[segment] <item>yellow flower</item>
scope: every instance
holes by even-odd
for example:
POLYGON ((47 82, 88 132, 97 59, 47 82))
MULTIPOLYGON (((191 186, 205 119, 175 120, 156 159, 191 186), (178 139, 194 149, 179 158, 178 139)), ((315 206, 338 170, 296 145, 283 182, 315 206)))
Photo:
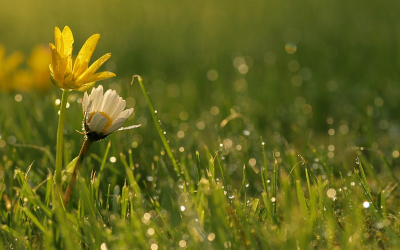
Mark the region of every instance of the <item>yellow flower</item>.
POLYGON ((13 53, 7 57, 5 57, 5 50, 4 46, 0 45, 0 92, 4 92, 6 93, 12 90, 13 90, 13 84, 16 72, 18 71, 18 69, 23 62, 24 60, 24 56, 22 52, 18 51, 13 53))
POLYGON ((34 88, 44 92, 50 89, 51 85, 49 78, 49 63, 51 63, 51 51, 49 47, 48 47, 41 44, 34 47, 27 61, 28 68, 29 68, 32 75, 32 81, 34 82, 33 86, 34 88))
POLYGON ((71 89, 81 91, 85 91, 92 87, 96 81, 105 79, 116 76, 115 74, 107 71, 105 72, 94 73, 99 69, 101 65, 111 57, 111 53, 107 53, 94 62, 90 67, 88 67, 90 60, 100 38, 100 34, 94 34, 87 40, 79 52, 74 64, 72 66, 72 54, 74 38, 69 27, 65 26, 62 33, 58 27, 55 28, 55 46, 50 42, 50 47, 52 51, 52 61, 49 66, 50 70, 50 77, 54 85, 63 89, 71 89))

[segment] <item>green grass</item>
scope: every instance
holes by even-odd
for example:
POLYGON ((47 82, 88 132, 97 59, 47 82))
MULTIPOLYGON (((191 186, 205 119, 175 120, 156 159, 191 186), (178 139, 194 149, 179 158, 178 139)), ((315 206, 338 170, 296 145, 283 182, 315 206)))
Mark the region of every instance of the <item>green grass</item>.
MULTIPOLYGON (((400 244, 399 206, 400 122, 398 115, 399 97, 399 24, 396 18, 397 2, 354 1, 350 3, 303 1, 291 1, 284 4, 253 0, 247 3, 238 1, 194 1, 188 2, 144 1, 124 2, 111 6, 105 0, 96 5, 74 2, 79 9, 66 2, 55 6, 48 1, 46 7, 31 3, 23 8, 10 0, 0 11, 0 28, 4 33, 2 40, 8 54, 17 49, 27 52, 36 44, 53 42, 53 26, 70 25, 75 37, 74 56, 87 37, 98 31, 102 36, 93 58, 110 51, 113 55, 104 68, 118 73, 116 78, 97 83, 116 90, 135 111, 124 125, 142 124, 141 128, 117 132, 91 146, 83 163, 69 203, 65 210, 53 210, 58 109, 56 99, 61 99, 61 91, 54 87, 48 92, 0 93, 0 249, 314 249, 397 249, 400 244), (290 42, 298 45, 295 54, 285 52, 285 45, 290 42), (143 85, 131 81, 133 74, 141 74, 143 85), (240 73, 240 64, 248 66, 248 72, 240 73), (304 79, 299 86, 299 75, 304 79)), ((83 116, 80 101, 82 93, 70 92, 64 131, 64 169, 78 154, 84 139, 81 133, 83 116)), ((63 172, 63 190, 67 186, 70 174, 63 172)))
MULTIPOLYGON (((176 136, 157 132, 159 112, 153 113, 147 112, 148 122, 144 129, 117 132, 106 139, 95 144, 88 154, 66 211, 53 211, 51 201, 54 194, 54 143, 46 145, 46 141, 56 141, 56 124, 46 123, 32 119, 45 109, 52 110, 46 120, 56 120, 55 95, 49 95, 40 101, 36 95, 24 95, 21 102, 15 102, 12 95, 3 95, 4 102, 13 102, 16 109, 31 110, 27 113, 3 109, 10 119, 3 119, 2 156, 1 240, 5 249, 38 248, 54 249, 75 247, 99 249, 104 244, 110 249, 133 249, 152 248, 167 249, 180 247, 210 249, 274 249, 283 247, 304 249, 313 248, 334 248, 338 246, 346 249, 370 247, 375 248, 394 248, 399 242, 397 175, 390 154, 388 161, 383 153, 377 150, 348 147, 345 152, 338 152, 329 145, 316 145, 312 137, 303 148, 296 147, 279 134, 260 137, 256 130, 244 132, 246 121, 241 118, 232 119, 222 127, 218 123, 208 128, 204 135, 198 130, 180 140, 176 136), (144 139, 147 134, 153 136, 132 147, 131 142, 139 133, 144 139), (27 123, 31 129, 26 130, 14 127, 17 121, 21 124, 27 123), (156 123, 151 123, 152 115, 156 123), (392 169, 393 173, 384 170, 392 169)), ((75 100, 70 106, 67 115, 66 151, 65 164, 74 158, 83 139, 81 134, 74 132, 80 125, 81 109, 75 100)), ((139 86, 136 81, 131 87, 126 83, 120 93, 128 93, 139 86)), ((330 135, 330 140, 340 140, 341 134, 330 135)), ((139 100, 144 96, 137 90, 133 96, 139 100)), ((71 98, 79 97, 81 93, 71 93, 71 98)))

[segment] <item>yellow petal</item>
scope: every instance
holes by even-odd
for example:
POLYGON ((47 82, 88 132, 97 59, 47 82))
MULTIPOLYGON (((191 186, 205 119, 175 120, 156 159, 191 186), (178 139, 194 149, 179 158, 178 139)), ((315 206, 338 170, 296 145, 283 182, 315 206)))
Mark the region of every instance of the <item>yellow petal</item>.
POLYGON ((56 86, 60 88, 64 88, 64 85, 62 83, 55 79, 53 74, 50 74, 50 78, 52 83, 56 86))
POLYGON ((73 73, 74 77, 78 77, 86 71, 88 67, 90 60, 99 40, 100 36, 100 34, 94 34, 88 39, 87 40, 81 49, 75 61, 75 63, 73 69, 73 73))
POLYGON ((67 62, 66 74, 71 75, 72 75, 72 56, 70 57, 68 57, 67 62))
POLYGON ((55 34, 55 46, 60 54, 61 51, 63 51, 63 43, 62 34, 59 28, 57 27, 55 27, 54 36, 55 34))
POLYGON ((51 64, 53 75, 56 81, 61 82, 63 82, 65 72, 65 68, 66 68, 65 62, 58 52, 56 47, 52 44, 50 42, 50 46, 52 54, 52 64, 51 64))
POLYGON ((62 36, 64 49, 63 52, 63 56, 72 56, 72 53, 74 40, 72 32, 68 26, 65 26, 62 32, 62 36))
POLYGON ((107 72, 103 72, 97 73, 85 79, 86 84, 88 82, 103 80, 106 79, 117 76, 112 72, 105 71, 107 72))
POLYGON ((104 63, 105 62, 111 57, 111 53, 107 53, 94 62, 84 73, 79 76, 76 80, 78 84, 83 80, 88 77, 91 77, 104 63))
POLYGON ((83 92, 84 92, 88 90, 93 87, 96 82, 90 82, 85 84, 76 90, 83 92))
POLYGON ((56 66, 58 62, 57 61, 58 52, 57 51, 55 45, 54 46, 51 42, 49 45, 51 50, 51 55, 52 53, 51 58, 52 60, 50 65, 51 71, 55 71, 56 70, 56 66))
POLYGON ((64 88, 69 89, 77 89, 79 87, 73 79, 73 75, 68 75, 68 76, 64 78, 64 88))

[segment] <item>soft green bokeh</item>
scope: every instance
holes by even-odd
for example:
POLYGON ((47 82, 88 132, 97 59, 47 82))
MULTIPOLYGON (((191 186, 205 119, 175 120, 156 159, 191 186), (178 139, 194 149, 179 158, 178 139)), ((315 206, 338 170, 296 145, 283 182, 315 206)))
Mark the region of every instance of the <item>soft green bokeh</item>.
MULTIPOLYGON (((99 32, 101 37, 93 59, 111 51, 112 56, 102 69, 113 71, 118 77, 99 83, 118 90, 123 97, 128 98, 128 107, 135 107, 135 115, 131 117, 130 123, 143 123, 139 133, 129 132, 128 142, 137 141, 140 149, 148 153, 148 146, 152 147, 155 133, 144 99, 137 84, 129 85, 132 75, 139 74, 143 77, 164 127, 171 137, 171 142, 176 149, 183 146, 195 149, 200 142, 217 146, 216 140, 222 135, 228 138, 247 129, 255 139, 261 135, 268 141, 278 134, 301 149, 311 142, 324 144, 335 143, 337 151, 344 151, 353 146, 361 146, 374 149, 380 148, 390 155, 398 146, 400 126, 397 114, 400 92, 398 81, 399 56, 399 23, 396 19, 398 2, 355 1, 350 3, 337 1, 318 2, 308 0, 283 2, 265 1, 117 1, 78 1, 4 2, 0 12, 1 43, 5 45, 8 54, 17 49, 27 53, 37 44, 46 44, 54 41, 54 27, 70 26, 75 37, 74 56, 88 37, 99 32), (241 115, 222 128, 218 125, 233 112, 241 115), (332 139, 332 132, 339 138, 332 139)), ((48 127, 48 137, 40 133, 23 137, 22 125, 13 126, 17 117, 13 103, 7 102, 2 105, 10 113, 7 119, 3 116, 3 138, 14 134, 20 143, 39 143, 41 147, 54 144, 53 127, 48 127)), ((52 110, 39 105, 33 96, 25 93, 23 106, 38 108, 38 116, 27 115, 30 124, 53 118, 52 110)), ((66 133, 72 138, 81 138, 73 131, 80 128, 80 105, 73 101, 66 133)), ((52 93, 44 96, 54 102, 61 94, 54 87, 52 93)), ((73 94, 74 100, 79 99, 79 94, 73 94)))
MULTIPOLYGON (((400 4, 396 1, 270 1, 174 1, 47 1, 6 1, 0 8, 0 40, 9 54, 19 49, 27 53, 37 44, 47 44, 54 41, 54 27, 70 26, 75 37, 74 56, 90 35, 100 33, 101 37, 93 59, 111 51, 113 57, 99 70, 109 70, 116 73, 118 77, 97 83, 116 90, 135 111, 125 125, 142 124, 142 128, 114 133, 90 149, 81 172, 80 189, 73 192, 67 225, 85 247, 99 248, 101 241, 115 249, 131 246, 149 247, 154 237, 161 246, 177 247, 181 239, 189 237, 188 246, 221 249, 224 244, 233 244, 233 249, 244 247, 248 238, 251 248, 335 248, 394 247, 399 242, 398 195, 397 184, 400 144, 399 95, 400 22, 397 17, 400 4), (181 172, 175 172, 155 127, 145 99, 137 82, 130 86, 132 74, 142 76, 181 172), (182 201, 197 209, 182 211, 182 201), (215 233, 215 240, 198 240, 215 233), (91 219, 99 220, 99 227, 92 227, 91 219), (147 212, 155 219, 148 225, 147 212), (200 183, 198 174, 204 177, 200 183)), ((27 190, 38 185, 53 172, 58 107, 56 102, 62 92, 54 86, 49 93, 36 92, 0 94, 0 188, 7 187, 5 194, 20 200, 27 194, 18 194, 14 188, 24 184, 27 190), (26 171, 33 161, 32 167, 26 176, 15 169, 26 171)), ((65 165, 77 155, 84 137, 74 130, 80 130, 83 116, 79 99, 83 93, 73 92, 70 96, 65 129, 65 165)), ((30 199, 27 205, 49 231, 56 227, 30 199)), ((16 214, 7 221, 23 238, 26 226, 16 214)), ((50 245, 30 222, 29 226, 37 231, 30 239, 38 238, 39 243, 50 245)), ((37 189, 36 198, 43 201, 46 193, 51 187, 37 189)), ((5 219, 10 213, 3 204, 0 211, 5 219)), ((75 244, 73 236, 64 243, 75 244)))
POLYGON ((308 115, 306 120, 318 131, 327 129, 326 119, 332 115, 338 121, 344 119, 351 125, 357 118, 359 111, 365 112, 368 105, 374 107, 374 98, 383 98, 385 107, 382 119, 394 119, 400 91, 398 86, 399 50, 399 23, 396 18, 399 5, 396 1, 382 3, 374 1, 354 1, 350 3, 338 1, 319 2, 311 1, 184 1, 120 1, 116 2, 102 1, 18 2, 6 1, 0 11, 0 28, 2 35, 1 41, 9 51, 20 49, 28 52, 35 44, 53 42, 53 27, 70 25, 75 37, 75 55, 86 39, 95 32, 102 35, 94 58, 111 51, 112 57, 104 68, 114 71, 122 81, 134 74, 141 74, 148 84, 162 81, 165 87, 176 83, 180 88, 179 94, 171 98, 162 91, 153 93, 156 102, 166 113, 172 108, 166 104, 179 100, 185 106, 208 109, 214 104, 224 110, 240 104, 239 98, 244 96, 250 100, 245 102, 252 107, 249 113, 259 126, 265 128, 277 120, 286 128, 296 123, 296 115, 289 115, 298 96, 301 102, 312 106, 312 119, 308 115), (247 74, 241 75, 233 65, 234 58, 245 56, 249 69, 247 74), (297 44, 297 51, 293 54, 285 53, 286 43, 297 44), (291 78, 299 74, 305 79, 300 86, 293 86, 291 78), (207 80, 207 72, 213 69, 218 72, 218 79, 214 81, 207 80), (246 79, 246 85, 234 84, 239 79, 246 79), (287 66, 294 60, 294 73, 287 66), (276 61, 270 58, 271 52, 276 56, 276 61))
MULTIPOLYGON (((54 40, 53 33, 54 27, 70 26, 75 37, 74 56, 88 37, 94 33, 101 33, 101 38, 93 58, 97 58, 110 51, 113 55, 103 68, 117 73, 116 78, 102 82, 103 85, 117 89, 125 98, 129 98, 128 106, 137 108, 131 123, 142 123, 140 143, 152 145, 152 140, 144 140, 152 131, 147 125, 150 120, 145 101, 137 85, 129 86, 131 75, 139 74, 143 77, 164 127, 171 135, 176 136, 179 131, 185 132, 185 137, 172 141, 177 148, 180 144, 193 145, 193 136, 206 143, 214 142, 221 132, 227 137, 243 130, 254 131, 254 138, 261 135, 268 139, 278 134, 300 148, 314 140, 318 144, 334 143, 331 138, 333 132, 338 136, 336 149, 345 149, 352 146, 362 146, 374 149, 380 148, 389 154, 396 149, 400 135, 398 112, 400 89, 398 81, 399 56, 399 23, 396 17, 399 4, 395 1, 382 3, 374 1, 354 1, 350 3, 337 1, 320 2, 308 1, 184 1, 76 1, 4 2, 0 12, 1 43, 5 45, 8 54, 18 49, 28 52, 37 44, 46 44, 54 40), (218 125, 233 112, 241 115, 243 122, 230 122, 223 129, 218 125)), ((40 139, 18 136, 18 142, 32 143, 39 140, 45 145, 52 145, 52 139, 38 134, 40 139)), ((54 93, 46 95, 53 103, 60 93, 54 88, 54 93)), ((49 117, 53 116, 38 105, 40 116, 49 117)), ((80 121, 75 119, 68 132, 78 129, 80 121)), ((13 123, 10 119, 3 121, 3 131, 13 123)), ((2 107, 13 111, 14 103, 5 103, 2 107)), ((75 103, 72 108, 79 110, 79 105, 75 103)))

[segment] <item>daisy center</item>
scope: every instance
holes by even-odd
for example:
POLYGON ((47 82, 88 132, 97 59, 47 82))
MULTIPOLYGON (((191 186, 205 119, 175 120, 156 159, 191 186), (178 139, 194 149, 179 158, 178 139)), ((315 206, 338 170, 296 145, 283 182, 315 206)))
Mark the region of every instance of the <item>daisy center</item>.
POLYGON ((101 116, 105 117, 107 121, 106 122, 105 127, 104 125, 103 131, 105 130, 112 125, 112 121, 110 117, 104 112, 100 111, 95 111, 90 113, 89 122, 89 124, 91 120, 95 113, 100 113, 101 116))

